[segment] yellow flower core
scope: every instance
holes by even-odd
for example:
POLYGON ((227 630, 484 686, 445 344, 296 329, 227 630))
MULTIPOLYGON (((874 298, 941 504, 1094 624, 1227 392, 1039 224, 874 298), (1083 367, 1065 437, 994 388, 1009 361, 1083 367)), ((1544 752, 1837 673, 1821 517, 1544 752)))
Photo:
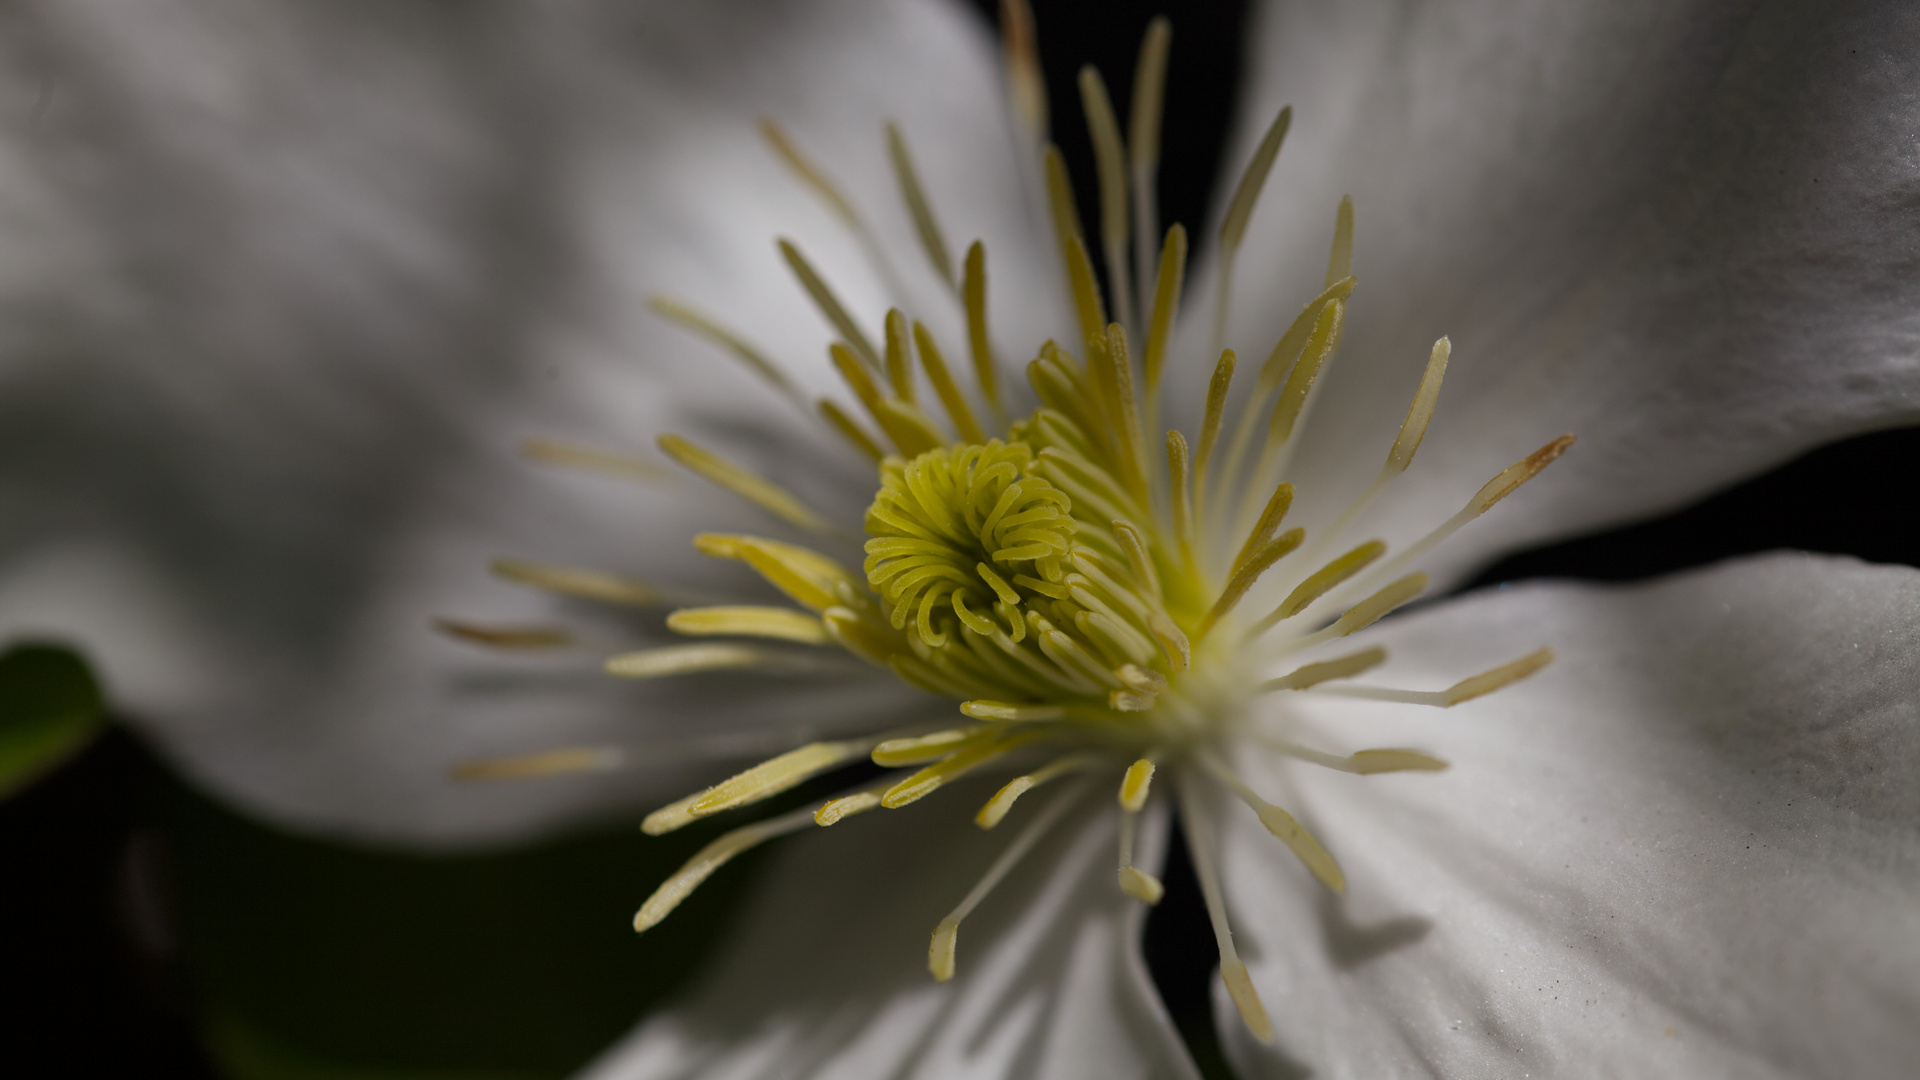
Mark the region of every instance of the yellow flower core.
MULTIPOLYGON (((1028 791, 1070 775, 1082 781, 1042 808, 933 935, 928 964, 938 980, 954 975, 959 922, 1084 791, 1086 780, 1104 775, 1117 788, 1119 889, 1148 904, 1159 901, 1162 885, 1132 861, 1137 818, 1155 797, 1154 777, 1170 773, 1220 947, 1222 978, 1251 1031, 1268 1039, 1271 1026, 1228 930, 1201 786, 1219 786, 1238 798, 1329 889, 1345 888, 1336 860, 1291 814, 1255 793, 1234 771, 1228 747, 1248 745, 1356 775, 1447 767, 1423 751, 1386 747, 1341 756, 1290 743, 1247 725, 1247 703, 1265 694, 1310 692, 1448 707, 1532 675, 1552 658, 1545 649, 1437 691, 1402 690, 1344 682, 1387 660, 1378 646, 1327 656, 1317 650, 1366 627, 1422 594, 1428 582, 1411 564, 1540 471, 1573 441, 1559 438, 1486 483, 1455 516, 1393 556, 1379 539, 1342 548, 1346 531, 1411 463, 1437 402, 1451 347, 1436 341, 1382 473, 1316 537, 1285 525, 1294 492, 1284 476, 1320 377, 1337 353, 1353 287, 1351 203, 1340 204, 1325 289, 1309 300, 1252 377, 1236 386, 1236 354, 1215 344, 1204 413, 1192 439, 1176 428, 1152 438, 1185 271, 1187 233, 1174 224, 1157 251, 1141 243, 1129 267, 1130 231, 1153 232, 1151 187, 1169 28, 1156 20, 1143 48, 1129 140, 1123 140, 1098 74, 1084 70, 1080 81, 1101 174, 1101 243, 1111 291, 1100 291, 1058 154, 1045 140, 1030 22, 1016 3, 1006 18, 1015 116, 1041 160, 1079 345, 1042 344, 1025 367, 1036 408, 1010 422, 987 316, 985 248, 974 243, 957 273, 901 132, 887 128, 890 159, 926 258, 964 317, 973 386, 962 388, 931 330, 900 308, 888 312, 878 347, 796 245, 781 241, 784 259, 840 337, 829 352, 859 409, 822 400, 809 410, 877 468, 859 573, 808 545, 758 536, 702 534, 700 551, 747 564, 795 605, 682 607, 667 619, 678 634, 735 639, 625 653, 607 661, 611 674, 638 678, 723 669, 817 670, 823 650, 841 649, 959 707, 953 722, 802 745, 652 813, 642 827, 654 835, 749 805, 865 759, 889 771, 821 804, 742 826, 712 842, 644 902, 635 928, 653 927, 729 858, 774 836, 920 800, 963 776, 990 769, 1008 777, 974 816, 981 828, 997 828, 1028 791)), ((666 455, 801 532, 830 537, 837 526, 777 484, 681 437, 661 438, 666 455)), ((1217 239, 1216 339, 1224 335, 1234 259, 1290 117, 1283 109, 1245 170, 1217 239)), ((786 132, 768 120, 761 129, 778 157, 874 254, 883 278, 897 275, 857 208, 786 132)), ((595 571, 502 561, 499 573, 562 593, 615 602, 661 603, 661 589, 595 571)), ((462 766, 466 778, 531 776, 618 766, 624 755, 610 748, 571 748, 462 766)), ((741 337, 680 301, 659 299, 655 310, 737 355, 776 389, 807 404, 781 370, 741 337)), ((546 627, 492 628, 448 621, 442 628, 472 642, 515 648, 567 644, 569 635, 546 627)), ((528 448, 541 460, 645 478, 653 465, 544 441, 528 448)))

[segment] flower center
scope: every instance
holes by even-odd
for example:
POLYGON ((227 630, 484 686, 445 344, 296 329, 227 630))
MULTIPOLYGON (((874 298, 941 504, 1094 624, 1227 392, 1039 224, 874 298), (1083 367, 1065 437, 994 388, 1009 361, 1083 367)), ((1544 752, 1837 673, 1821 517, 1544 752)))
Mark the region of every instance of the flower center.
POLYGON ((883 465, 880 490, 866 517, 865 573, 889 609, 896 630, 912 622, 916 641, 930 649, 947 647, 955 619, 969 631, 990 636, 999 628, 987 615, 990 610, 1010 629, 1024 622, 1035 598, 1065 599, 1066 563, 1073 549, 1074 522, 1068 497, 1032 470, 1033 453, 1025 443, 993 440, 985 445, 963 445, 929 451, 908 462, 890 461, 883 465))
MULTIPOLYGON (((1423 593, 1428 579, 1411 564, 1553 462, 1573 440, 1556 439, 1489 481, 1451 518, 1390 556, 1384 539, 1342 549, 1366 510, 1410 465, 1432 417, 1452 346, 1437 340, 1381 473, 1312 536, 1284 525, 1294 497, 1286 478, 1320 378, 1337 352, 1354 283, 1352 204, 1340 203, 1324 290, 1308 301, 1249 378, 1225 347, 1234 260, 1291 114, 1282 110, 1247 166, 1217 236, 1211 374, 1192 444, 1177 426, 1158 439, 1161 378, 1176 371, 1169 345, 1186 272, 1187 231, 1175 223, 1154 252, 1157 212, 1151 195, 1168 27, 1157 21, 1143 47, 1130 162, 1099 75, 1084 70, 1080 82, 1101 175, 1101 246, 1111 290, 1100 290, 1058 151, 1047 144, 1029 93, 1041 85, 1024 4, 1009 3, 1009 45, 1017 113, 1043 170, 1074 335, 1041 344, 1024 368, 1037 408, 1012 423, 987 315, 985 246, 975 242, 957 272, 901 134, 888 127, 890 158, 929 263, 964 321, 974 386, 956 380, 933 333, 902 306, 887 313, 879 348, 795 244, 781 241, 783 257, 840 338, 828 351, 858 408, 802 398, 796 384, 740 336, 678 301, 656 300, 655 310, 732 352, 874 465, 879 487, 866 514, 862 574, 810 546, 760 537, 704 533, 694 543, 706 554, 745 562, 796 606, 726 605, 675 610, 666 625, 685 636, 746 638, 630 652, 607 661, 610 673, 636 679, 716 669, 834 672, 833 645, 959 706, 963 721, 877 729, 800 746, 649 814, 642 829, 655 835, 758 802, 864 759, 890 771, 817 806, 741 826, 714 841, 646 900, 634 925, 653 927, 727 859, 769 838, 880 808, 900 809, 985 768, 1012 774, 974 815, 981 828, 996 828, 1025 793, 1066 775, 1104 771, 1118 781, 1119 888, 1153 904, 1161 884, 1132 864, 1136 824, 1160 767, 1170 774, 1220 949, 1222 978, 1250 1029, 1264 1039, 1272 1030, 1228 932, 1201 787, 1231 791, 1330 890, 1346 887, 1334 857, 1288 812, 1261 797, 1235 772, 1231 754, 1249 747, 1355 775, 1447 767, 1425 752, 1392 747, 1337 754, 1294 742, 1282 709, 1260 716, 1242 704, 1260 694, 1301 692, 1449 707, 1531 675, 1552 659, 1546 649, 1434 691, 1346 683, 1387 659, 1379 646, 1315 660, 1313 650, 1362 630, 1423 593)), ((675 461, 824 543, 846 535, 777 483, 673 435, 659 445, 675 461)), ((958 923, 1086 787, 1078 780, 1030 817, 1022 834, 934 933, 928 962, 937 979, 953 976, 958 923)), ((883 281, 898 275, 855 205, 770 120, 762 127, 777 156, 857 235, 883 281)), ((658 602, 659 592, 605 574, 513 562, 502 573, 555 591, 621 602, 658 602)), ((475 765, 468 776, 529 775, 608 767, 621 753, 582 748, 475 765)), ((594 452, 542 446, 545 459, 630 474, 650 469, 594 452)), ((504 645, 551 638, 525 630, 451 626, 452 633, 504 645)))

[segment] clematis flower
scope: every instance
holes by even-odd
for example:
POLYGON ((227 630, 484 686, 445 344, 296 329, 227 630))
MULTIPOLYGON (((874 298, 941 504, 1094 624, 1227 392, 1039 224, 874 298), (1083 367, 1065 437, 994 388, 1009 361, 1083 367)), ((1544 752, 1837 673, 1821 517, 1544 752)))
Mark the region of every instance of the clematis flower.
MULTIPOLYGON (((1121 385, 1155 380, 1115 358, 1152 338, 1145 296, 1116 336, 1062 300, 1043 232, 1025 228, 1020 175, 998 116, 992 61, 975 28, 942 7, 844 4, 709 27, 703 15, 643 11, 651 70, 629 72, 604 22, 526 15, 534 81, 596 104, 565 122, 599 134, 638 124, 631 151, 592 138, 561 174, 604 279, 644 286, 576 300, 583 318, 514 319, 525 355, 577 362, 566 386, 528 402, 514 379, 419 379, 390 430, 415 457, 369 483, 398 528, 316 514, 360 560, 343 573, 367 598, 339 608, 339 580, 294 580, 311 622, 255 641, 250 628, 283 626, 248 589, 228 601, 260 622, 207 627, 177 567, 231 573, 215 548, 158 544, 174 512, 102 530, 94 549, 40 542, 9 578, 9 609, 102 642, 103 657, 191 769, 267 812, 311 825, 435 841, 506 835, 629 801, 672 778, 622 772, 519 787, 426 785, 427 764, 553 743, 653 753, 740 755, 774 720, 773 743, 954 719, 938 696, 856 677, 604 682, 501 670, 445 644, 434 683, 414 641, 423 612, 495 607, 456 564, 512 541, 576 567, 645 535, 648 550, 613 563, 684 595, 738 589, 733 563, 681 571, 657 537, 770 529, 721 497, 683 488, 614 504, 607 489, 465 460, 506 411, 586 434, 672 425, 790 491, 793 502, 678 442, 680 460, 794 519, 858 523, 884 484, 828 431, 743 399, 752 374, 667 361, 680 347, 628 318, 634 295, 665 287, 800 361, 779 369, 807 404, 831 386, 815 351, 825 336, 763 245, 791 225, 852 313, 886 310, 893 273, 923 272, 911 214, 896 216, 873 103, 898 116, 938 222, 986 237, 994 354, 1008 361, 1054 335, 1098 391, 1041 399, 1095 441, 1115 494, 1136 496, 1143 548, 1069 492, 1071 535, 1115 589, 1140 600, 1151 657, 1092 698, 972 699, 981 725, 1118 725, 1153 716, 1206 669, 1201 741, 1086 743, 1129 803, 1156 752, 1168 767, 1143 806, 1042 801, 1074 779, 1057 777, 984 832, 954 797, 860 817, 786 840, 741 933, 696 994, 645 1024, 602 1065, 606 1075, 783 1073, 1185 1075, 1190 1069, 1137 959, 1139 921, 1177 787, 1230 972, 1228 1045, 1249 1075, 1606 1070, 1633 1074, 1894 1073, 1914 1052, 1914 614, 1920 590, 1911 571, 1808 558, 1762 559, 1625 591, 1536 585, 1434 606, 1375 626, 1353 657, 1384 649, 1396 682, 1339 698, 1259 654, 1225 650, 1298 589, 1281 555, 1221 610, 1283 455, 1298 498, 1255 553, 1304 521, 1301 558, 1412 434, 1418 459, 1349 525, 1407 551, 1528 450, 1579 430, 1579 452, 1420 560, 1441 583, 1502 547, 1658 510, 1834 435, 1912 418, 1914 399, 1909 138, 1914 17, 1897 10, 1598 11, 1275 7, 1262 18, 1245 161, 1285 98, 1299 119, 1239 246, 1223 339, 1260 358, 1299 321, 1301 357, 1328 370, 1260 481, 1217 479, 1215 499, 1252 500, 1245 533, 1195 511, 1201 601, 1148 587, 1180 544, 1174 476, 1148 481, 1121 385), (811 192, 745 180, 763 165, 718 122, 771 108, 804 138, 894 268, 870 274, 811 192), (1419 714, 1459 678, 1549 644, 1561 662, 1447 713, 1419 714), (950 982, 927 978, 927 925, 1006 869, 965 925, 950 982), (1454 767, 1438 775, 1362 776, 1364 746, 1442 748, 1454 767), (700 97, 623 113, 671 75, 713 75, 721 57, 754 57, 700 97), (1346 278, 1325 272, 1328 235, 1345 236, 1365 289, 1300 306, 1346 278), (1448 378, 1424 441, 1401 418, 1441 364, 1448 378), (331 679, 300 731, 257 715, 331 679), (314 633, 341 646, 304 670, 275 649, 314 633), (618 345, 660 345, 640 372, 595 363, 618 345), (649 706, 619 734, 595 705, 649 706), (1127 821, 1134 824, 1130 879, 1113 858, 1127 821), (1192 652, 1154 622, 1156 599, 1192 652)), ((886 477, 912 488, 911 463, 973 441, 936 375, 909 398, 874 334, 874 425, 908 439, 886 477), (910 460, 922 418, 940 438, 910 460)), ((969 631, 955 592, 897 622, 883 581, 872 604, 908 651, 969 631)), ((1165 354, 1168 392, 1212 373, 1214 327, 1205 315, 1165 354)), ((179 407, 240 430, 195 436, 197 448, 272 446, 276 416, 179 407)), ((929 343, 972 341, 936 276, 901 308, 927 314, 929 343)), ((1089 655, 1134 644, 1052 612, 1039 617, 1089 655)), ((519 562, 510 577, 608 594, 628 585, 519 562)), ((348 341, 403 342, 420 305, 395 305, 395 323, 342 323, 348 341)), ((137 373, 121 334, 145 324, 105 300, 103 352, 137 373)), ((714 538, 708 553, 818 567, 759 541, 714 538)), ((1005 583, 1026 610, 1047 607, 1059 570, 1005 583)), ((413 256, 400 218, 370 218, 357 236, 413 256)), ((461 622, 466 635, 530 645, 553 630, 461 622)), ((258 329, 241 317, 195 331, 234 350, 258 329)), ((1202 402, 1172 397, 1160 416, 1190 425, 1202 402)), ((547 442, 544 458, 627 467, 547 442)), ((780 665, 823 668, 817 650, 785 649, 780 665)), ((975 568, 981 604, 1009 601, 975 568)), ((681 627, 747 628, 711 612, 681 627)), ((1191 297, 1229 292, 1203 270, 1191 297)), ((460 87, 451 65, 421 96, 460 87)))

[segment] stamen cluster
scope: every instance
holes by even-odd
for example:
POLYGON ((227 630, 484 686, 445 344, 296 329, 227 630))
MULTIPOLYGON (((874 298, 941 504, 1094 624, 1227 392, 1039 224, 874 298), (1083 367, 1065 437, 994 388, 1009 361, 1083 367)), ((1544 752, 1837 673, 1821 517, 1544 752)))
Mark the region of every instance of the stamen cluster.
MULTIPOLYGON (((773 362, 739 336, 679 301, 656 300, 656 310, 732 353, 874 465, 878 489, 865 516, 865 559, 858 574, 810 544, 728 533, 697 536, 700 551, 747 565, 794 604, 681 607, 666 622, 681 635, 740 639, 629 652, 607 660, 608 671, 632 679, 742 667, 782 673, 823 671, 822 655, 851 655, 957 704, 963 721, 868 732, 799 746, 649 814, 642 827, 653 835, 753 804, 863 760, 889 771, 815 806, 738 827, 710 844, 645 901, 635 928, 653 927, 724 862, 766 839, 880 808, 899 809, 990 766, 1016 769, 974 816, 982 829, 999 826, 1026 792, 1066 776, 1103 773, 1118 781, 1119 888, 1148 904, 1160 899, 1161 883, 1132 863, 1136 825, 1163 767, 1171 777, 1220 948, 1222 977, 1251 1031, 1265 1039, 1271 1028, 1227 927, 1211 836, 1213 811, 1196 792, 1221 789, 1238 799, 1329 889, 1345 888, 1336 860, 1289 812, 1264 799, 1235 771, 1229 747, 1250 747, 1354 775, 1447 767, 1425 751, 1386 747, 1341 755, 1298 744, 1241 706, 1260 693, 1316 693, 1449 707, 1532 675, 1552 658, 1546 649, 1435 691, 1344 683, 1387 659, 1379 646, 1325 659, 1294 657, 1358 632, 1423 594, 1428 579, 1409 565, 1548 466, 1573 440, 1555 440, 1486 483, 1457 514, 1392 556, 1379 538, 1339 551, 1347 530, 1411 463, 1434 411, 1451 348, 1436 341, 1381 474, 1317 535, 1283 527, 1294 497, 1287 471, 1322 376, 1336 355, 1354 286, 1352 203, 1339 206, 1325 286, 1275 342, 1249 387, 1235 387, 1236 353, 1217 344, 1193 444, 1177 426, 1152 439, 1186 267, 1186 229, 1167 229, 1155 264, 1147 240, 1158 217, 1151 194, 1169 27, 1158 19, 1143 46, 1129 153, 1098 74, 1086 68, 1080 80, 1101 172, 1102 242, 1111 291, 1100 290, 1058 151, 1046 143, 1030 17, 1016 0, 1006 11, 1016 114, 1040 158, 1076 341, 1042 343, 1024 369, 1037 408, 1011 422, 987 315, 986 249, 975 242, 957 274, 902 134, 888 125, 889 156, 930 266, 962 309, 975 385, 963 388, 927 326, 900 308, 888 311, 879 348, 794 243, 781 241, 782 256, 840 337, 827 351, 858 407, 805 399, 773 362)), ((660 438, 668 457, 824 544, 842 532, 779 484, 680 437, 660 438)), ((1217 237, 1215 339, 1225 337, 1234 259, 1290 119, 1282 110, 1246 168, 1217 237)), ((958 924, 1093 781, 1085 776, 1044 807, 933 934, 928 964, 939 980, 953 976, 958 924)), ((762 124, 774 152, 855 233, 884 281, 898 276, 855 206, 776 124, 762 124)), ((663 591, 596 571, 503 562, 513 580, 610 602, 662 603, 663 591)), ((575 748, 468 766, 470 778, 524 776, 613 767, 625 759, 616 748, 575 748)), ((566 646, 565 632, 446 623, 465 640, 505 647, 566 646)), ((642 477, 653 467, 599 452, 540 443, 541 460, 642 477)))

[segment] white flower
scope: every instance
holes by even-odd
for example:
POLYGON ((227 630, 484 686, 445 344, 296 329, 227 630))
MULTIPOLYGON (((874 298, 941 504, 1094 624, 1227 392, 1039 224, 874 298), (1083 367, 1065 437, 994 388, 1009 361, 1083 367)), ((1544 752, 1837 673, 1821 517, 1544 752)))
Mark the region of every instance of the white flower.
MULTIPOLYGON (((311 85, 361 105, 309 49, 312 66, 225 67, 205 25, 157 22, 125 34, 82 13, 41 20, 77 41, 81 109, 157 109, 159 146, 198 149, 225 183, 205 195, 196 157, 150 166, 177 185, 142 252, 167 268, 253 207, 248 251, 148 286, 76 195, 14 159, 50 237, 19 307, 53 312, 8 360, 11 397, 70 420, 54 469, 10 471, 6 496, 29 524, 1 581, 9 625, 69 631, 93 642, 130 708, 143 712, 193 770, 257 808, 328 829, 451 842, 529 829, 632 799, 630 780, 449 790, 425 782, 447 758, 541 742, 603 742, 614 728, 576 680, 487 678, 497 668, 418 642, 428 612, 495 608, 460 572, 510 538, 523 552, 643 568, 667 551, 595 557, 632 537, 728 526, 721 502, 681 490, 641 510, 616 510, 604 489, 519 475, 503 462, 475 464, 505 415, 573 434, 674 426, 726 432, 726 448, 800 490, 828 518, 856 515, 871 495, 812 463, 826 445, 771 409, 740 402, 746 381, 680 384, 696 355, 628 314, 658 287, 684 294, 789 356, 808 357, 821 336, 764 252, 785 229, 831 228, 800 192, 763 186, 744 128, 754 112, 777 111, 853 189, 866 213, 886 204, 875 109, 895 114, 948 228, 979 232, 993 254, 993 314, 1004 347, 1025 353, 1041 335, 1052 289, 1039 239, 1025 232, 989 64, 972 27, 930 5, 731 12, 723 27, 705 15, 648 9, 633 24, 570 9, 483 28, 466 49, 429 48, 422 67, 351 37, 354 56, 387 63, 407 109, 365 102, 344 155, 233 138, 264 102, 299 111, 311 85), (168 422, 126 425, 128 440, 158 431, 148 471, 98 524, 45 511, 45 492, 96 490, 126 474, 96 432, 117 430, 54 357, 101 354, 131 402, 159 392, 168 422), (487 176, 564 191, 541 209, 566 208, 565 236, 608 293, 556 284, 514 241, 548 231, 489 212, 519 202, 489 188, 487 176), (541 102, 546 159, 464 107, 503 56, 541 102), (379 199, 301 200, 342 216, 317 256, 280 199, 291 192, 333 194, 325 166, 343 162, 379 199), (159 102, 84 96, 88 71, 105 81, 142 78, 141 60, 198 77, 159 102), (259 376, 268 401, 293 384, 303 400, 274 412, 243 367, 195 365, 197 352, 261 358, 305 374, 259 376), (421 184, 389 147, 423 148, 461 188, 421 184), (172 479, 192 494, 147 513, 130 496, 172 479), (512 376, 516 362, 566 364, 558 390, 512 376), (267 512, 259 497, 324 498, 310 518, 267 512), (499 298, 498 327, 438 338, 499 298), (636 346, 662 357, 638 373, 600 362, 636 346), (421 652, 466 679, 448 697, 421 652), (237 534, 242 525, 287 532, 277 546, 237 534), (69 293, 91 301, 80 345, 69 293), (386 423, 369 423, 368 401, 396 402, 386 423)), ((1443 575, 1504 545, 1616 520, 1689 497, 1834 434, 1910 418, 1914 409, 1910 15, 1889 10, 1675 13, 1346 7, 1315 15, 1268 12, 1255 65, 1254 112, 1290 97, 1302 119, 1248 235, 1238 289, 1282 304, 1242 303, 1228 340, 1265 347, 1320 284, 1329 210, 1350 189, 1361 209, 1355 262, 1365 278, 1336 371, 1294 458, 1295 520, 1323 522, 1378 469, 1429 343, 1450 332, 1460 351, 1415 469, 1360 524, 1401 545, 1444 518, 1520 452, 1577 429, 1582 445, 1537 490, 1435 553, 1443 575)), ((1457 764, 1444 775, 1361 778, 1304 768, 1266 775, 1259 754, 1229 762, 1269 794, 1285 793, 1347 869, 1347 901, 1329 901, 1237 804, 1196 808, 1214 826, 1226 908, 1273 1016, 1278 1051, 1229 1037, 1251 1074, 1610 1072, 1691 1076, 1816 1070, 1891 1074, 1914 1049, 1914 731, 1908 698, 1919 586, 1908 571, 1767 560, 1624 593, 1537 586, 1429 609, 1375 631, 1406 686, 1431 686, 1551 643, 1566 661, 1440 721, 1403 707, 1333 701, 1294 707, 1335 746, 1355 732, 1433 746, 1457 764)), ((959 976, 940 988, 915 969, 937 919, 992 860, 998 837, 946 807, 868 815, 794 841, 728 957, 697 995, 638 1031, 607 1070, 651 1072, 1182 1074, 1189 1066, 1154 1004, 1133 945, 1139 905, 1118 894, 1110 811, 1067 817, 966 924, 959 976)), ((887 715, 887 690, 866 702, 782 694, 781 717, 849 728, 887 715)), ((885 305, 850 250, 802 237, 862 315, 885 305)), ((649 703, 697 705, 710 730, 749 731, 766 711, 693 693, 649 703)), ((675 587, 717 588, 714 568, 666 575, 675 587)), ((905 221, 882 222, 882 243, 911 254, 905 221)), ((1152 867, 1162 823, 1150 816, 1137 862, 1152 867)))

